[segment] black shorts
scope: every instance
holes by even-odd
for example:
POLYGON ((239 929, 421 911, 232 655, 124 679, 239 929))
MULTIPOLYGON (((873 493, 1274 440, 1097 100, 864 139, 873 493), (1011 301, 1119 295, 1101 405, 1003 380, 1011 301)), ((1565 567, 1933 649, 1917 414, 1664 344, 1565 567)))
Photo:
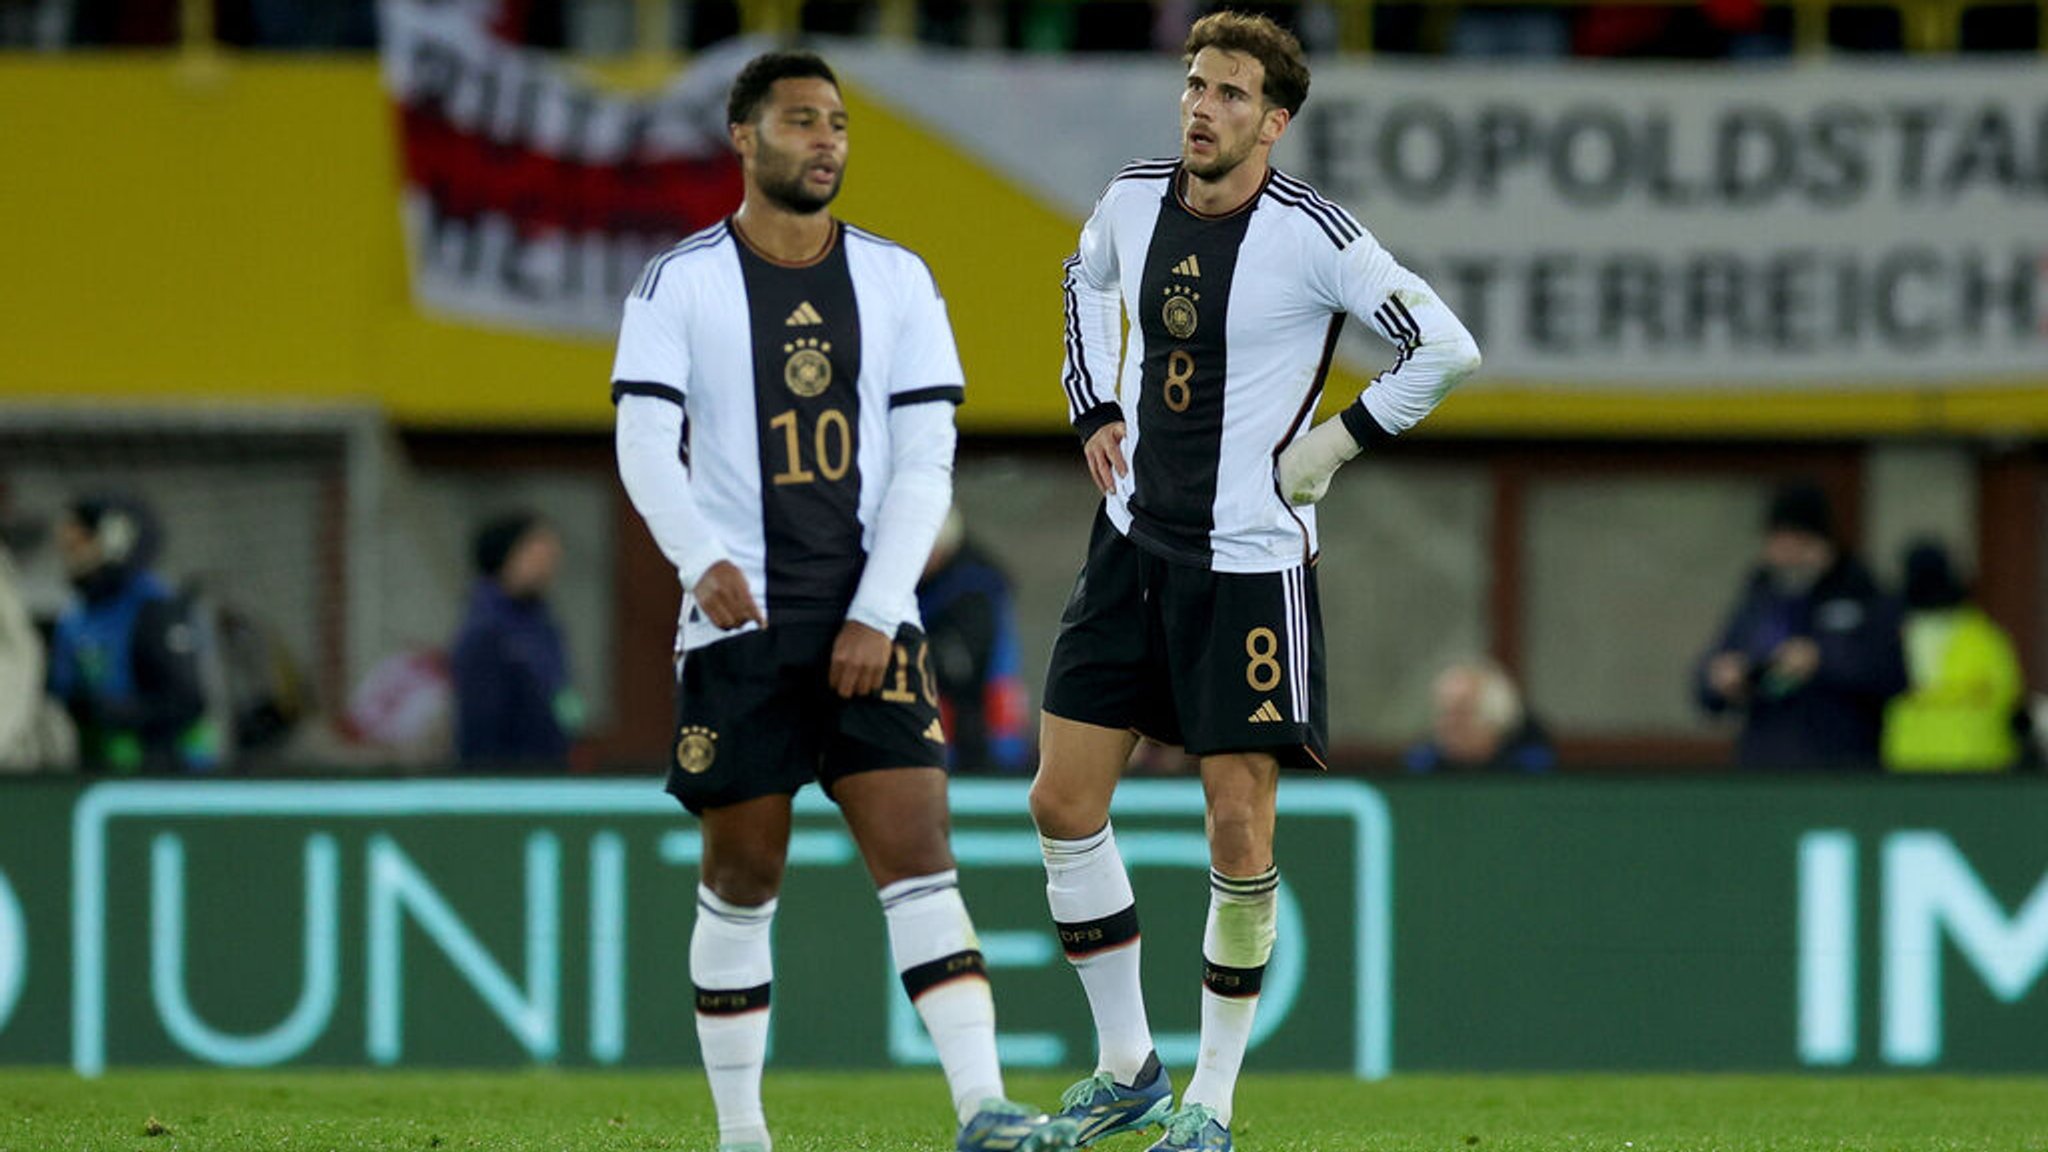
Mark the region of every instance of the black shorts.
POLYGON ((1253 751, 1273 754, 1282 766, 1324 770, 1327 724, 1321 620, 1314 570, 1309 565, 1273 573, 1221 573, 1168 561, 1132 543, 1098 511, 1085 565, 1066 608, 1051 659, 1043 708, 1054 716, 1108 728, 1126 728, 1198 756, 1253 751))
POLYGON ((846 701, 832 691, 828 679, 832 649, 840 623, 795 623, 749 632, 690 651, 683 661, 676 696, 676 723, 666 787, 692 814, 771 794, 792 794, 814 779, 830 794, 834 783, 847 775, 879 769, 945 766, 945 744, 925 635, 913 625, 900 628, 881 689, 869 696, 846 701))

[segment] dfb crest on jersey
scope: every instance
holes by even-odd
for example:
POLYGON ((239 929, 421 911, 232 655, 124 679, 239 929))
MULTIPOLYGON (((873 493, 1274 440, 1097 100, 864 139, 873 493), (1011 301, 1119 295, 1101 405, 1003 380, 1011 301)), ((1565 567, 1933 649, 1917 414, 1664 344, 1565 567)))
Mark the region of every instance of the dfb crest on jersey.
POLYGON ((803 338, 784 344, 784 351, 789 357, 785 365, 785 382, 791 391, 800 397, 807 398, 818 396, 828 388, 832 380, 832 366, 828 356, 832 344, 816 338, 803 338))
POLYGON ((1199 299, 1199 294, 1178 284, 1165 290, 1166 298, 1163 310, 1163 321, 1168 332, 1177 339, 1186 339, 1192 336, 1197 329, 1199 317, 1195 302, 1199 299))

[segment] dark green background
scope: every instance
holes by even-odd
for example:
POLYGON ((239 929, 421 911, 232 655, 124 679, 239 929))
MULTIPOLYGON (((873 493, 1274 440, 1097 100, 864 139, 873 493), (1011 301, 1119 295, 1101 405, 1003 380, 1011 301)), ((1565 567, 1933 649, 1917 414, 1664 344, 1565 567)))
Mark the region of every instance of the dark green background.
MULTIPOLYGON (((1394 816, 1394 1062, 1396 1069, 1797 1069, 1797 851, 1803 834, 1833 828, 1856 838, 1860 906, 1858 1068, 1878 1069, 1881 840, 1901 830, 1947 834, 2010 918, 2048 872, 2048 788, 2031 780, 1617 780, 1376 782, 1394 816)), ((516 981, 523 973, 524 842, 539 827, 559 837, 562 863, 561 1064, 589 1065, 587 956, 589 840, 602 830, 619 834, 627 852, 626 1064, 669 1065, 695 1062, 686 959, 695 871, 660 859, 662 835, 691 825, 658 802, 633 816, 327 818, 121 817, 109 833, 108 1059, 113 1065, 188 1062, 159 1025, 149 986, 148 852, 152 835, 175 831, 187 844, 190 998, 200 1015, 219 1030, 254 1031, 275 1025, 296 1001, 301 960, 302 844, 311 832, 331 833, 341 846, 341 987, 331 1024, 301 1063, 365 1064, 365 844, 372 834, 392 837, 516 981)), ((779 1065, 873 1066, 886 1060, 884 1030, 893 972, 871 886, 857 864, 793 868, 777 923, 775 1059, 779 1065)), ((71 832, 76 785, 10 781, 0 788, 0 869, 23 904, 31 940, 26 990, 0 1034, 0 1064, 70 1062, 71 832)), ((1350 817, 1289 816, 1283 819, 1279 862, 1309 921, 1307 985, 1287 1023, 1250 1060, 1257 1069, 1354 1067, 1354 832, 1350 817)), ((524 1052, 423 932, 405 929, 405 1064, 492 1065, 525 1062, 524 1052)), ((1206 881, 1198 868, 1136 868, 1152 1024, 1159 1031, 1195 1029, 1206 881)), ((2000 1004, 1953 945, 1946 946, 1943 1070, 2048 1069, 2048 993, 2038 981, 2017 1004, 2000 1004)), ((1093 1042, 1077 980, 1060 960, 1045 968, 996 970, 998 1013, 1005 1031, 1056 1032, 1067 1041, 1067 1070, 1087 1063, 1093 1042)), ((983 933, 1046 929, 1042 871, 1033 864, 966 868, 962 885, 983 933)), ((957 818, 956 832, 1028 833, 1020 786, 1014 813, 957 818)), ((1199 818, 1118 815, 1119 834, 1200 830, 1199 818)), ((827 814, 803 819, 802 828, 836 828, 827 814)))

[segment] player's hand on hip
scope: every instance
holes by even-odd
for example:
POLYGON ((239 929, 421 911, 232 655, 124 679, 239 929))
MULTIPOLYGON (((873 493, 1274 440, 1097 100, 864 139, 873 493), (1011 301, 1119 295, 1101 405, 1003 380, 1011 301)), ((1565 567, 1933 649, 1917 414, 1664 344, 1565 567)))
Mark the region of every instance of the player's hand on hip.
POLYGON ((750 621, 765 628, 765 619, 752 595, 744 575, 731 561, 720 561, 710 566, 699 579, 692 592, 696 605, 715 626, 723 630, 735 629, 750 621))
POLYGON ((1117 478, 1128 474, 1128 469, 1121 446, 1126 434, 1125 422, 1118 421, 1104 425, 1091 436, 1083 449, 1091 475, 1099 491, 1106 495, 1113 492, 1117 478))
POLYGON ((891 653, 891 640, 887 635, 867 625, 849 620, 842 627, 834 643, 829 678, 832 689, 842 697, 850 699, 871 694, 880 688, 891 653))
POLYGON ((1291 505, 1315 504, 1326 494, 1331 478, 1339 467, 1359 454, 1360 448, 1340 419, 1331 418, 1298 437, 1281 452, 1278 462, 1278 479, 1284 499, 1291 505))

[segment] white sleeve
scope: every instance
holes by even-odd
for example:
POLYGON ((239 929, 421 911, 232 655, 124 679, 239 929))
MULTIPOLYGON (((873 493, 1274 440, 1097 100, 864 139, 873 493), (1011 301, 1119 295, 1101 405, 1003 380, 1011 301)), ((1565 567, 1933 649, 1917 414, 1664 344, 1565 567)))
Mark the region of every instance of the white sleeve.
POLYGON ((673 272, 646 289, 636 289, 625 302, 612 376, 612 394, 615 403, 624 395, 646 395, 667 398, 679 405, 684 402, 691 361, 682 327, 681 306, 674 283, 682 278, 673 272))
POLYGON ((921 261, 907 262, 904 278, 906 326, 889 382, 891 408, 937 400, 957 404, 964 402, 964 376, 945 302, 931 273, 921 261))
POLYGON ((889 416, 891 466, 889 483, 877 513, 873 543, 847 618, 893 637, 914 610, 916 588, 952 500, 952 475, 956 435, 953 404, 938 399, 892 407, 889 416))
POLYGON ((1396 349, 1396 359, 1342 412, 1343 423, 1362 447, 1406 431, 1427 416, 1451 389, 1480 367, 1480 351, 1469 331, 1421 278, 1398 263, 1367 230, 1338 252, 1323 244, 1311 262, 1318 282, 1331 304, 1363 320, 1396 349))
POLYGON ((683 408, 677 403, 647 395, 626 394, 618 398, 615 445, 620 477, 629 497, 661 551, 675 567, 685 589, 694 588, 706 569, 729 556, 708 519, 702 514, 692 493, 689 473, 682 461, 684 426, 683 408))
POLYGON ((1104 425, 1125 419, 1115 393, 1122 334, 1121 299, 1118 290, 1118 262, 1111 232, 1110 200, 1115 190, 1113 184, 1084 225, 1076 251, 1064 263, 1063 290, 1065 353, 1062 375, 1070 421, 1084 441, 1104 425))

